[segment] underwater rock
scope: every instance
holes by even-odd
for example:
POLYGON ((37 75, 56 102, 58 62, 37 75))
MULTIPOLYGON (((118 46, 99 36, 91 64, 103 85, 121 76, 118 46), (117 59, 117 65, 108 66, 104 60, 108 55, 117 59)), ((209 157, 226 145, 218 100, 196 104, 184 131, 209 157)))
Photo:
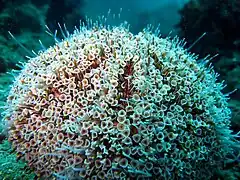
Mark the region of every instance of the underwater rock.
POLYGON ((178 26, 181 28, 180 35, 185 38, 189 43, 193 43, 202 33, 207 32, 207 34, 205 38, 201 40, 200 44, 192 48, 193 51, 203 56, 210 54, 214 54, 219 53, 219 59, 221 56, 228 57, 232 57, 232 53, 239 50, 238 40, 240 39, 240 22, 240 0, 221 1, 223 0, 192 0, 185 4, 182 10, 180 10, 181 20, 178 26))

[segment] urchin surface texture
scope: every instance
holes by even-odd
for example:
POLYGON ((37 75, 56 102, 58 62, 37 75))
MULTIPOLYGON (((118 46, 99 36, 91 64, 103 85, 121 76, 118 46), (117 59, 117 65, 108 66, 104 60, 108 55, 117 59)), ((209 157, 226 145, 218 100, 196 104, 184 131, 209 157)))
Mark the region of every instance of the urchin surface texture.
POLYGON ((197 63, 196 57, 188 53, 177 39, 161 38, 147 30, 135 35, 131 34, 128 29, 123 26, 109 28, 83 28, 77 31, 72 35, 29 60, 15 81, 9 94, 5 119, 9 122, 9 138, 19 157, 25 159, 40 177, 51 177, 73 179, 175 179, 182 178, 189 179, 206 178, 211 176, 211 170, 222 165, 221 161, 227 154, 226 150, 222 144, 221 136, 218 129, 228 129, 230 115, 225 96, 221 93, 222 83, 216 83, 216 75, 211 68, 206 68, 203 63, 197 63))

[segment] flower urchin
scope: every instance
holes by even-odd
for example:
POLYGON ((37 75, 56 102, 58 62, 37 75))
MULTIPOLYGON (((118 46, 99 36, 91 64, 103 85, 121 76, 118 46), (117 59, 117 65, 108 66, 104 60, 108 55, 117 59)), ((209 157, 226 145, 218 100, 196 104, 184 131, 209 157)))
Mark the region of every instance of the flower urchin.
POLYGON ((9 138, 19 157, 23 157, 39 176, 44 177, 54 176, 58 178, 79 179, 172 179, 180 178, 191 179, 210 177, 212 169, 222 166, 222 160, 232 150, 226 142, 228 137, 222 138, 225 134, 229 135, 229 121, 231 112, 227 107, 226 97, 221 93, 222 83, 216 83, 216 75, 211 68, 206 68, 203 63, 197 63, 197 57, 188 53, 183 47, 183 43, 177 39, 161 38, 147 29, 137 35, 132 35, 126 27, 123 25, 118 27, 95 26, 89 29, 83 26, 65 39, 43 52, 39 52, 38 56, 30 59, 16 79, 8 96, 5 118, 9 123, 9 138))

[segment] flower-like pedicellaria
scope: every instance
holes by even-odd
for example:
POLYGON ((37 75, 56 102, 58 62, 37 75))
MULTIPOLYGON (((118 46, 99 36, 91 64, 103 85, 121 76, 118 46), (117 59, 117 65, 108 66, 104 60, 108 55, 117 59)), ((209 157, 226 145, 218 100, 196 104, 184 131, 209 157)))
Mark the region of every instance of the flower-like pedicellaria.
POLYGON ((222 160, 232 150, 227 144, 223 134, 229 131, 229 121, 231 113, 227 106, 226 96, 221 93, 223 85, 216 82, 217 75, 211 68, 207 68, 203 62, 199 63, 196 57, 183 48, 183 42, 175 38, 161 38, 147 29, 134 36, 123 24, 122 26, 108 28, 103 26, 88 28, 83 26, 65 39, 30 59, 15 80, 8 97, 5 118, 9 123, 9 139, 19 158, 24 158, 40 177, 47 177, 54 176, 58 178, 79 179, 171 179, 182 178, 189 179, 210 177, 212 169, 222 166, 222 160))

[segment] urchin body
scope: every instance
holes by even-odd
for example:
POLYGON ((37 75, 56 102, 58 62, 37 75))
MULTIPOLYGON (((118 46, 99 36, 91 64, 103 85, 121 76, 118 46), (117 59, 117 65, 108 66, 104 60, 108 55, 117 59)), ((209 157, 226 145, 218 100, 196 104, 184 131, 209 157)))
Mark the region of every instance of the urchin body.
POLYGON ((210 176, 211 169, 221 164, 220 159, 226 155, 219 140, 217 128, 229 128, 230 111, 227 107, 226 97, 221 93, 222 84, 216 82, 216 76, 214 72, 196 61, 196 57, 188 53, 177 39, 160 38, 146 30, 136 35, 131 34, 126 27, 121 26, 110 28, 99 27, 89 29, 83 28, 56 45, 48 49, 29 61, 16 79, 8 96, 8 108, 6 118, 10 123, 9 139, 19 156, 24 158, 39 176, 47 177, 54 175, 60 178, 95 179, 129 179, 140 178, 147 179, 202 178, 210 176))

